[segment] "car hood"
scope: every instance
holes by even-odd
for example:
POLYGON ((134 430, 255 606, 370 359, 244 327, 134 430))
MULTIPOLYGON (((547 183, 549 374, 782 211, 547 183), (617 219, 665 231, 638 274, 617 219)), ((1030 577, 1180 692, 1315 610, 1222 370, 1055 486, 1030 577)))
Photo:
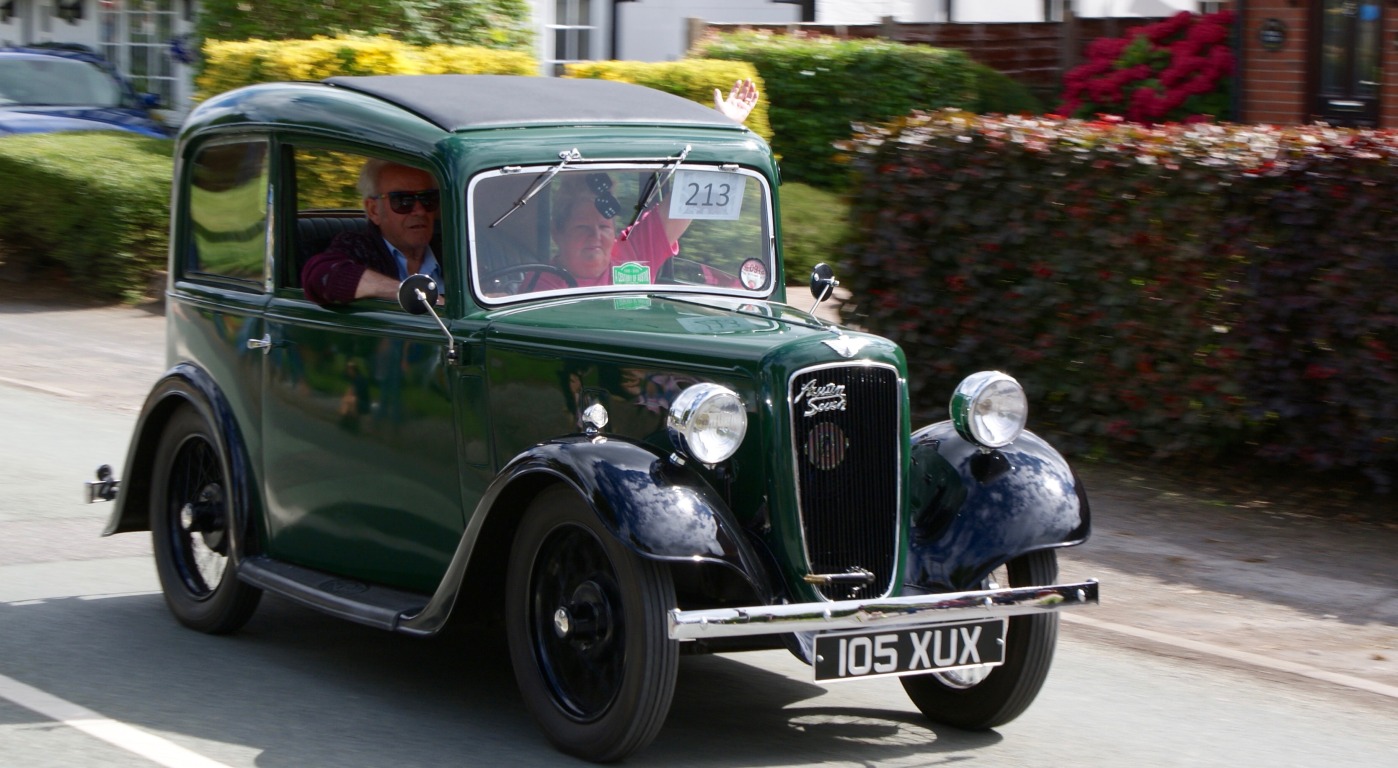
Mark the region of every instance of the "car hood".
POLYGON ((35 107, 13 108, 0 108, 0 134, 38 133, 91 130, 113 130, 126 131, 153 137, 164 137, 168 135, 159 124, 136 111, 111 108, 35 107))
POLYGON ((747 367, 770 356, 779 348, 817 344, 835 360, 849 357, 895 359, 898 355, 895 345, 886 339, 829 325, 807 313, 782 303, 692 295, 600 296, 538 303, 488 313, 491 342, 558 345, 578 353, 586 350, 611 355, 641 355, 654 359, 687 359, 700 364, 747 367))

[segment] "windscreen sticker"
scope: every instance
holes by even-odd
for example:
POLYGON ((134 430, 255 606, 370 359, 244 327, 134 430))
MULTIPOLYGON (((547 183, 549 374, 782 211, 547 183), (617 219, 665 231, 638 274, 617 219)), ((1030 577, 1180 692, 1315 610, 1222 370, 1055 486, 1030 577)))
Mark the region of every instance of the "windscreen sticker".
POLYGON ((647 285, 651 283, 651 272, 650 267, 639 262, 632 261, 612 266, 612 285, 647 285))
POLYGON ((671 194, 669 215, 670 219, 695 219, 736 220, 740 217, 746 180, 743 174, 725 171, 681 169, 675 172, 671 194))

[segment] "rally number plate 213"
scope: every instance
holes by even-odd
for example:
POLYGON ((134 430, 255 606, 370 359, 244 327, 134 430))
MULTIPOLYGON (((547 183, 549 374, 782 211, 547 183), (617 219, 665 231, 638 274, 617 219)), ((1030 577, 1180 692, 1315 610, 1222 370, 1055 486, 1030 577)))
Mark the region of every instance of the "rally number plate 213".
POLYGON ((815 639, 814 677, 817 682, 830 682, 879 676, 892 676, 942 671, 973 666, 1002 664, 1004 660, 1004 641, 1007 623, 1006 618, 978 621, 935 625, 883 631, 866 631, 818 635, 815 639))

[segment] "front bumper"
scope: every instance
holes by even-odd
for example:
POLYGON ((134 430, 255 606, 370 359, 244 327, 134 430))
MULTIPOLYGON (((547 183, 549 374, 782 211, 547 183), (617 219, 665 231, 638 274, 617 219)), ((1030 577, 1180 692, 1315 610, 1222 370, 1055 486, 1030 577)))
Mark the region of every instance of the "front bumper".
POLYGON ((1098 582, 1091 580, 1080 583, 917 595, 865 600, 855 600, 686 611, 675 609, 668 613, 668 632, 671 639, 686 640, 799 632, 858 629, 875 629, 1052 612, 1098 603, 1098 582))

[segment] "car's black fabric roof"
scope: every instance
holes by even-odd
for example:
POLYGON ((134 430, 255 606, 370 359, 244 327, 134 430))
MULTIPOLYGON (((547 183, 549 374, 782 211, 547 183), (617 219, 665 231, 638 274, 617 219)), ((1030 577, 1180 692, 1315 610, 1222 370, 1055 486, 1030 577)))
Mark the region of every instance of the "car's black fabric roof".
POLYGON ((687 99, 633 84, 599 80, 495 75, 403 75, 391 76, 333 77, 324 81, 329 85, 366 93, 410 111, 449 131, 512 125, 567 125, 593 123, 618 123, 737 127, 736 123, 715 110, 687 99))

